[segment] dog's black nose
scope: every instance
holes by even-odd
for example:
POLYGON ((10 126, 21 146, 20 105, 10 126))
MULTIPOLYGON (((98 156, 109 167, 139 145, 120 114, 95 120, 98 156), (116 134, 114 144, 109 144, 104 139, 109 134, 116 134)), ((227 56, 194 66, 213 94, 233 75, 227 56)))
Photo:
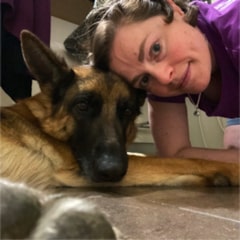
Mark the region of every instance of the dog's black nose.
POLYGON ((127 169, 127 159, 126 161, 117 157, 113 157, 105 156, 99 160, 95 166, 95 169, 94 180, 99 182, 103 182, 108 181, 113 182, 120 181, 126 173, 127 169))

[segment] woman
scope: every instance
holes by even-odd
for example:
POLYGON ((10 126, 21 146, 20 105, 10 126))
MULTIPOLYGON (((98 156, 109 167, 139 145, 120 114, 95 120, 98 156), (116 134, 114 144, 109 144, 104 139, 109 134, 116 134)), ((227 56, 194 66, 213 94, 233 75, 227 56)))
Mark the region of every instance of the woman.
MULTIPOLYGON (((210 116, 219 116, 231 118, 236 118, 240 116, 239 111, 239 19, 240 0, 219 0, 210 5, 201 1, 195 1, 188 5, 186 1, 158 0, 122 0, 111 5, 107 10, 96 30, 93 42, 93 54, 96 67, 106 70, 111 70, 123 77, 134 87, 145 89, 148 93, 150 126, 159 155, 165 157, 197 158, 235 162, 239 162, 239 151, 236 147, 220 150, 195 148, 190 145, 187 114, 184 98, 188 97, 195 105, 195 115, 199 115, 198 108, 202 109, 210 116)), ((240 125, 236 126, 240 132, 240 125)))

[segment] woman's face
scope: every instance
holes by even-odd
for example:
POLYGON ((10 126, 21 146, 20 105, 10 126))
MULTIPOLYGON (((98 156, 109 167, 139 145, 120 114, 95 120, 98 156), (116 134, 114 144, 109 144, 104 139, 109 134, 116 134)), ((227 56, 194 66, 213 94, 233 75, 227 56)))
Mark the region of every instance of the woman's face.
POLYGON ((127 79, 134 87, 146 89, 147 91, 160 96, 176 96, 185 93, 198 93, 204 91, 209 84, 212 66, 212 62, 208 43, 203 35, 198 28, 193 27, 184 21, 184 15, 179 7, 172 3, 174 10, 174 19, 172 23, 168 24, 165 23, 162 16, 156 16, 144 21, 121 26, 116 30, 116 34, 113 43, 110 59, 111 59, 110 66, 113 71, 127 79))

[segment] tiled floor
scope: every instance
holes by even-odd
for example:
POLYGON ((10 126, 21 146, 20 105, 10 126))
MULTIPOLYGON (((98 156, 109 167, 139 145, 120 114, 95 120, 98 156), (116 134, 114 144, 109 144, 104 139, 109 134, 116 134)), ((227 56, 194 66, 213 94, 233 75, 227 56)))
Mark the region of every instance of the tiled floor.
POLYGON ((152 240, 159 240, 163 239, 170 240, 240 240, 240 229, 239 188, 210 188, 188 189, 147 188, 113 188, 109 189, 105 189, 65 189, 61 191, 68 195, 72 195, 86 198, 98 207, 121 233, 121 239, 152 240))

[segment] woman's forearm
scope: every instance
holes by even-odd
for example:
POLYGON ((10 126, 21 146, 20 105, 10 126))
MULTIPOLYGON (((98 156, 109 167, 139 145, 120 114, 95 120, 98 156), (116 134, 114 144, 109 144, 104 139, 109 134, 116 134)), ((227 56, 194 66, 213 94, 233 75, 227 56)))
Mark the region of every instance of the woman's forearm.
POLYGON ((213 149, 197 148, 191 147, 189 148, 184 148, 177 152, 177 154, 173 157, 188 158, 203 159, 210 160, 226 162, 240 162, 240 149, 233 148, 229 149, 213 149))

